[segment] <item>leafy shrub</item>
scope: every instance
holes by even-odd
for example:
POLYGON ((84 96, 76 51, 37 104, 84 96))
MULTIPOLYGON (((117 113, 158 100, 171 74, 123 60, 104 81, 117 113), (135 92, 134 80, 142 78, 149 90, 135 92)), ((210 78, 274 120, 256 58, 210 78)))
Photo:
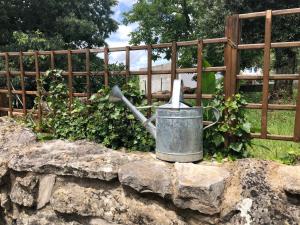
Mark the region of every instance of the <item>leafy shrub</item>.
POLYGON ((285 164, 292 165, 296 164, 296 163, 300 162, 300 153, 297 152, 293 150, 292 151, 288 151, 286 155, 282 157, 279 158, 279 161, 285 164))
POLYGON ((220 84, 217 87, 217 92, 213 100, 211 105, 216 108, 220 111, 221 115, 219 122, 215 127, 210 128, 204 132, 204 147, 208 152, 210 156, 215 156, 220 158, 229 157, 233 158, 240 157, 247 157, 247 150, 246 152, 247 145, 251 145, 251 139, 250 134, 251 124, 247 120, 245 115, 245 111, 242 107, 248 103, 244 99, 240 94, 236 94, 230 98, 226 100, 223 92, 223 88, 220 84))
MULTIPOLYGON (((110 103, 109 98, 110 88, 102 88, 87 101, 78 98, 74 98, 73 104, 69 107, 68 98, 68 90, 61 70, 51 70, 41 77, 42 97, 36 100, 37 104, 40 101, 44 109, 47 113, 43 115, 41 126, 39 130, 35 120, 28 120, 33 128, 40 132, 51 133, 54 138, 59 138, 75 140, 82 139, 86 139, 98 142, 115 149, 123 147, 133 150, 137 150, 148 151, 154 149, 154 139, 146 132, 144 127, 134 117, 128 109, 121 103, 110 103)), ((125 96, 135 105, 143 105, 143 98, 139 91, 136 79, 131 79, 128 83, 122 85, 122 90, 125 96)))

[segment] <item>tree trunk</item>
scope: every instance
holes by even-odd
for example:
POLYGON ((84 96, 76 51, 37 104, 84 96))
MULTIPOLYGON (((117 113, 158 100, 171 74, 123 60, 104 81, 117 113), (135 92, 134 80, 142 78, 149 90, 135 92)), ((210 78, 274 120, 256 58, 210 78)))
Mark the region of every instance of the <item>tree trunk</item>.
MULTIPOLYGON (((274 67, 275 67, 276 74, 292 74, 296 73, 297 64, 296 57, 297 56, 296 52, 295 52, 290 49, 276 49, 275 52, 275 63, 274 67)), ((293 81, 291 80, 275 80, 274 88, 273 89, 271 95, 271 100, 276 101, 280 100, 281 99, 291 99, 293 95, 293 81)))

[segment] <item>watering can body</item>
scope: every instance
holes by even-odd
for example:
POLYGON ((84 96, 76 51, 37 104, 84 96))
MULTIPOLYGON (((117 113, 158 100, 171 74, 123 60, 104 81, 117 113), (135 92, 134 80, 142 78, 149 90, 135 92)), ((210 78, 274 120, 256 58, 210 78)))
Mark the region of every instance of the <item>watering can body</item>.
POLYGON ((173 93, 170 102, 157 108, 155 115, 148 119, 132 104, 128 100, 117 86, 113 87, 111 95, 111 101, 122 100, 132 112, 136 118, 140 120, 144 126, 152 135, 156 140, 156 157, 162 160, 172 162, 192 162, 201 160, 203 157, 203 131, 218 122, 219 114, 218 110, 214 109, 214 113, 217 119, 214 123, 204 128, 203 127, 203 111, 204 107, 190 107, 183 103, 182 82, 181 80, 174 80, 173 93), (152 122, 154 119, 156 122, 156 127, 152 122))
POLYGON ((203 116, 202 107, 184 108, 180 108, 176 109, 172 108, 164 108, 162 107, 157 109, 156 114, 157 114, 156 119, 156 154, 157 158, 165 161, 178 162, 189 162, 198 161, 203 158, 203 116))

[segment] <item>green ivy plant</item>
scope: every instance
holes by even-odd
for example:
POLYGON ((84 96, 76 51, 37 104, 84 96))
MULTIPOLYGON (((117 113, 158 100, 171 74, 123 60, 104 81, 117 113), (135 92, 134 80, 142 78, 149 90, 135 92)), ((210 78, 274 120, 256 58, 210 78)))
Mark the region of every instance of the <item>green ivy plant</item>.
MULTIPOLYGON (((36 104, 40 103, 43 107, 44 113, 42 119, 41 127, 37 130, 37 123, 32 118, 27 120, 29 125, 34 128, 39 132, 41 137, 49 139, 49 137, 74 140, 85 139, 101 143, 108 147, 116 149, 123 147, 130 150, 148 151, 153 150, 155 144, 154 140, 140 123, 122 103, 113 103, 109 102, 110 88, 102 88, 87 101, 79 98, 74 98, 72 105, 69 105, 68 96, 69 94, 65 79, 61 70, 49 70, 40 78, 41 93, 41 97, 36 99, 36 104)), ((120 84, 124 95, 134 104, 140 106, 144 104, 143 97, 140 93, 138 86, 138 79, 132 78, 126 83, 120 84)))
MULTIPOLYGON (((247 157, 247 146, 251 144, 251 139, 250 134, 251 124, 247 120, 243 106, 245 106, 247 103, 241 94, 236 94, 230 98, 226 99, 225 98, 222 85, 218 85, 216 94, 213 100, 211 105, 219 110, 221 114, 219 122, 216 126, 209 129, 204 132, 204 148, 207 150, 208 156, 214 156, 217 158, 223 158, 225 157, 234 158, 247 157)), ((210 117, 209 114, 205 116, 210 117)))

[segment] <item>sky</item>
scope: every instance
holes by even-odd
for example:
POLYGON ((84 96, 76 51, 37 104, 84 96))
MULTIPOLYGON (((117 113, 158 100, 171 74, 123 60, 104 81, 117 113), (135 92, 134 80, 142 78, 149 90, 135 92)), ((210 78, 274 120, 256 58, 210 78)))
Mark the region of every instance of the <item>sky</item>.
MULTIPOLYGON (((118 4, 113 8, 114 13, 113 18, 119 23, 119 27, 117 31, 111 34, 109 38, 105 40, 110 47, 123 47, 129 45, 130 36, 130 32, 134 31, 138 27, 138 23, 126 25, 122 24, 123 16, 122 14, 129 11, 132 7, 136 0, 119 0, 118 4)), ((130 56, 130 70, 137 70, 140 68, 147 68, 147 52, 144 50, 140 50, 138 51, 131 51, 130 56)), ((112 52, 109 59, 111 63, 125 63, 125 52, 112 52)), ((153 62, 153 65, 157 65, 162 64, 167 62, 164 60, 158 60, 155 62, 153 62)))

